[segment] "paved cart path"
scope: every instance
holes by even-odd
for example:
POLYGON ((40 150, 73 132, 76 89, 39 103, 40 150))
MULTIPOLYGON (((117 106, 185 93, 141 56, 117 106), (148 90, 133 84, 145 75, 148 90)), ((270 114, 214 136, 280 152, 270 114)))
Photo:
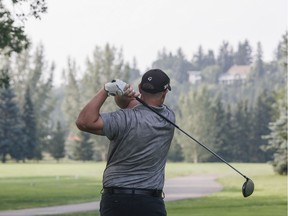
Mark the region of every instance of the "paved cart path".
MULTIPOLYGON (((165 201, 172 201, 184 199, 202 197, 219 191, 223 188, 220 184, 215 181, 216 177, 208 175, 203 175, 199 176, 192 176, 178 177, 166 180, 164 188, 165 194, 165 201)), ((99 201, 93 202, 86 203, 57 206, 47 207, 35 208, 16 210, 0 211, 0 216, 26 216, 55 215, 59 215, 67 213, 84 212, 91 211, 99 209, 99 201)))

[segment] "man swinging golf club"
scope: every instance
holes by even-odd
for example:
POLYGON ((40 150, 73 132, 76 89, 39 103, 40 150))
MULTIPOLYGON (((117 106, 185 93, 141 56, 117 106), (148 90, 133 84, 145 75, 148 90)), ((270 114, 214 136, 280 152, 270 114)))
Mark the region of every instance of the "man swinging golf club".
POLYGON ((148 216, 162 216, 167 215, 163 198, 164 174, 166 161, 168 152, 174 132, 175 127, 160 116, 150 110, 136 99, 141 93, 141 100, 154 109, 159 113, 170 121, 175 123, 175 113, 164 104, 165 98, 169 90, 171 90, 169 77, 160 69, 153 69, 148 71, 142 76, 142 80, 138 87, 140 93, 135 92, 131 86, 120 80, 115 80, 105 84, 87 104, 81 111, 76 122, 77 127, 81 130, 95 134, 106 136, 110 141, 107 159, 107 164, 103 176, 103 191, 100 206, 100 210, 101 216, 148 216), (115 96, 114 98, 116 103, 121 109, 111 113, 103 112, 100 113, 100 109, 109 95, 115 96))

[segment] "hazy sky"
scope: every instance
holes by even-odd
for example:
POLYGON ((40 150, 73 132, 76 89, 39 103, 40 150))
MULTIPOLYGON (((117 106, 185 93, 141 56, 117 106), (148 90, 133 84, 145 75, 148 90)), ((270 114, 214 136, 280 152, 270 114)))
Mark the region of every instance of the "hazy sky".
POLYGON ((238 42, 248 39, 255 52, 257 41, 262 43, 264 54, 264 59, 271 60, 274 51, 281 37, 287 29, 287 0, 140 0, 46 0, 48 5, 48 13, 42 16, 41 21, 30 19, 26 24, 26 31, 31 38, 34 45, 41 41, 45 48, 47 59, 56 63, 57 70, 61 71, 66 65, 68 55, 72 57, 82 69, 87 56, 91 56, 96 46, 103 46, 107 43, 123 50, 125 60, 131 63, 133 58, 136 57, 140 70, 145 71, 157 57, 157 52, 165 47, 169 51, 175 53, 180 46, 189 61, 201 44, 205 51, 212 48, 216 55, 223 40, 228 41, 236 51, 238 42))

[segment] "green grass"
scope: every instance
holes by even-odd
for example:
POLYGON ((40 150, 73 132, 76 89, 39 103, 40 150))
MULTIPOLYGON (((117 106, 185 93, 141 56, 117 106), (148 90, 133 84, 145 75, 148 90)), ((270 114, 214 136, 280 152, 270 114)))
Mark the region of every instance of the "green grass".
MULTIPOLYGON (((287 177, 275 175, 272 170, 272 166, 265 164, 232 164, 234 166, 253 180, 255 184, 255 192, 249 197, 244 199, 241 193, 241 187, 245 180, 226 165, 221 163, 190 164, 184 163, 168 163, 166 171, 166 178, 194 174, 211 174, 219 176, 219 182, 224 185, 224 190, 220 192, 207 197, 166 203, 167 211, 169 216, 219 216, 287 216, 287 177)), ((99 200, 99 193, 101 186, 102 173, 104 168, 105 163, 77 163, 63 164, 12 164, 0 165, 0 209, 15 209, 72 203, 76 203, 99 200)), ((64 216, 100 216, 97 211, 83 213, 67 214, 64 216)))
POLYGON ((99 200, 100 196, 102 175, 104 167, 104 163, 89 163, 43 164, 36 164, 0 164, 0 210, 15 209, 59 205, 63 204, 78 203, 99 200))

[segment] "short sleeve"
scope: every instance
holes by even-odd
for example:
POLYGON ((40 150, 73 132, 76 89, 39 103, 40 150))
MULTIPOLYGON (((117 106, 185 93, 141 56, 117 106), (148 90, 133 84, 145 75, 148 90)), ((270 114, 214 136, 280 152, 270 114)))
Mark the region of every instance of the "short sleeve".
POLYGON ((107 137, 109 140, 113 140, 120 136, 121 135, 121 131, 123 127, 125 124, 125 117, 124 113, 119 110, 119 111, 107 113, 101 113, 101 117, 103 121, 103 135, 107 137))

